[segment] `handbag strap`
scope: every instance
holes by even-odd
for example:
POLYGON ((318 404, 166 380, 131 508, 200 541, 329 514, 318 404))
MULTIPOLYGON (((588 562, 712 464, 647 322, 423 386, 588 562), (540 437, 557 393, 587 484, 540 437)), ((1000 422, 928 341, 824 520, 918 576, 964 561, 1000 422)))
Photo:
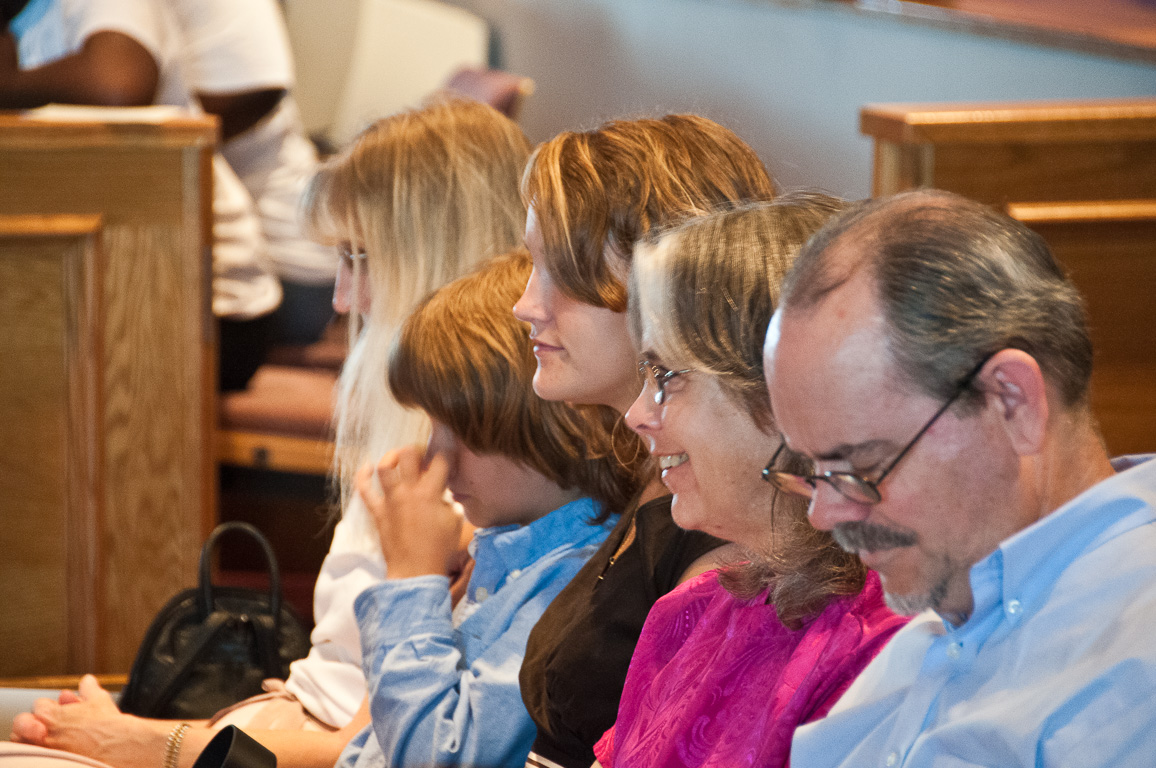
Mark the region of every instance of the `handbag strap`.
POLYGON ((274 637, 279 630, 282 597, 280 571, 275 555, 269 542, 257 528, 247 522, 231 521, 220 524, 211 532, 202 549, 199 565, 199 583, 198 606, 203 621, 215 610, 215 603, 211 573, 212 554, 221 536, 232 531, 242 531, 258 542, 264 553, 270 582, 269 587, 270 612, 273 619, 274 637))
POLYGON ((173 670, 164 681, 158 684, 147 705, 148 711, 158 711, 168 706, 171 700, 184 684, 200 659, 209 651, 215 638, 227 628, 232 617, 222 612, 210 616, 202 626, 198 629, 187 659, 173 670))

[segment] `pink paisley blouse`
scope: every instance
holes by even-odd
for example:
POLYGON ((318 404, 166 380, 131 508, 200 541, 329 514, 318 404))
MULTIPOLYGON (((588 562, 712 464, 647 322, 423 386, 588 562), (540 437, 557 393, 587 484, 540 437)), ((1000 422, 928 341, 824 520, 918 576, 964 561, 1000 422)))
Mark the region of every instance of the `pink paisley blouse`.
POLYGON ((864 667, 907 621, 885 607, 878 575, 870 571, 862 593, 837 599, 797 631, 784 627, 764 597, 742 602, 720 586, 716 570, 691 580, 658 601, 649 613, 630 665, 615 724, 594 747, 602 766, 685 766, 726 768, 788 766, 792 734, 798 725, 823 717, 864 667))

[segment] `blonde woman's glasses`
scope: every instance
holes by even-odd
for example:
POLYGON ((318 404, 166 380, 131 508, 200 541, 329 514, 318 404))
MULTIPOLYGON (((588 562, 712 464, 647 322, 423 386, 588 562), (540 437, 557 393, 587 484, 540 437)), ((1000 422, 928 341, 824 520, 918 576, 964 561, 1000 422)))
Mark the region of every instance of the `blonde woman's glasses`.
POLYGON ((350 243, 344 242, 337 246, 338 253, 343 265, 351 270, 354 268, 354 261, 364 262, 366 258, 366 253, 364 249, 354 249, 350 243))

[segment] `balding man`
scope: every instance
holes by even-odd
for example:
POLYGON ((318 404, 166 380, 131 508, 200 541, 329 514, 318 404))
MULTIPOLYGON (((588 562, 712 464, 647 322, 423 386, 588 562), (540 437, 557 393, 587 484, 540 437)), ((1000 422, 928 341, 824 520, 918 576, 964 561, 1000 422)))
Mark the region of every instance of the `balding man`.
POLYGON ((821 230, 799 256, 766 339, 767 382, 785 443, 763 475, 778 487, 811 497, 810 520, 880 573, 890 606, 904 613, 925 612, 894 638, 826 719, 798 729, 791 766, 1154 766, 1156 754, 1156 460, 1109 461, 1087 401, 1092 354, 1081 300, 1040 238, 1008 217, 947 192, 920 192, 859 204, 821 230), (811 458, 816 474, 802 477, 781 471, 793 453, 811 458))

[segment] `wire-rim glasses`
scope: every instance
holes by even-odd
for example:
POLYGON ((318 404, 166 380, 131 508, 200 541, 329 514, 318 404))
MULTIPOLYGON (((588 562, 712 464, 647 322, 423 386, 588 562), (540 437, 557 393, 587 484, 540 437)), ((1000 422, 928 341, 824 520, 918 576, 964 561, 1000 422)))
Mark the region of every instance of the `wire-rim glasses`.
POLYGON ((642 375, 651 377, 655 383, 656 387, 654 402, 659 405, 664 405, 666 397, 666 386, 674 379, 681 375, 690 373, 692 369, 670 370, 660 365, 652 363, 648 360, 644 360, 639 363, 639 371, 642 375))
POLYGON ((879 486, 922 437, 968 388, 992 355, 987 355, 965 376, 961 379, 948 399, 875 479, 870 479, 856 473, 828 471, 811 475, 801 475, 773 468, 787 445, 783 441, 762 472, 763 479, 781 491, 811 499, 819 481, 826 482, 841 495, 854 502, 871 505, 879 503, 882 499, 879 486))
POLYGON ((354 261, 363 262, 366 258, 366 251, 362 248, 354 249, 350 242, 342 242, 337 247, 339 256, 346 266, 352 271, 354 268, 354 261))

